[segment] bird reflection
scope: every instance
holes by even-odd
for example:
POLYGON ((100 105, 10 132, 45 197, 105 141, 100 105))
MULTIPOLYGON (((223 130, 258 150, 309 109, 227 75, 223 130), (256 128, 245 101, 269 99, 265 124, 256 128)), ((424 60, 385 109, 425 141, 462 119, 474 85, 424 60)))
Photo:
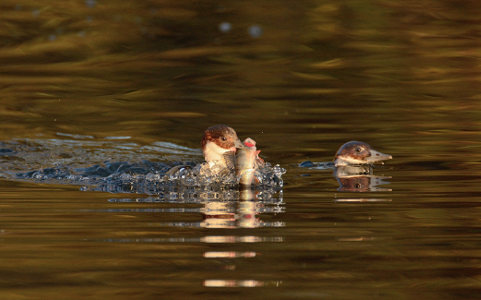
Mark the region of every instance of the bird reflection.
MULTIPOLYGON (((261 227, 284 227, 285 223, 280 221, 266 222, 261 219, 260 214, 277 214, 285 212, 282 190, 275 193, 256 190, 253 186, 235 191, 231 190, 220 191, 188 192, 184 191, 172 192, 161 197, 150 197, 142 199, 112 199, 108 201, 122 204, 127 202, 146 203, 150 205, 154 203, 165 204, 185 204, 184 209, 191 213, 196 212, 202 214, 202 220, 198 222, 187 222, 179 221, 157 224, 158 227, 168 226, 177 227, 216 229, 220 228, 225 229, 248 228, 248 234, 238 236, 238 231, 227 231, 233 234, 220 234, 218 230, 206 230, 204 235, 192 238, 167 237, 163 238, 109 239, 110 242, 192 243, 209 244, 202 253, 202 257, 207 260, 222 264, 223 269, 229 272, 237 270, 238 264, 257 257, 263 254, 256 251, 257 247, 249 250, 248 246, 240 246, 241 244, 266 243, 282 243, 285 239, 281 236, 261 236, 257 234, 255 229, 261 227), (241 249, 226 250, 221 248, 215 248, 216 244, 230 244, 241 249), (192 204, 202 206, 192 208, 192 204)), ((202 284, 206 287, 222 287, 226 288, 239 287, 260 287, 264 286, 279 287, 284 283, 278 280, 263 281, 250 278, 236 279, 222 278, 204 278, 202 284)), ((176 213, 179 219, 183 221, 182 209, 177 208, 173 211, 165 208, 153 212, 166 213, 176 213)), ((125 213, 129 208, 117 208, 119 212, 125 213)), ((133 208, 132 211, 139 212, 139 208, 133 208)), ((110 209, 109 212, 116 212, 116 209, 110 209)))
POLYGON ((271 201, 261 201, 259 192, 248 188, 239 191, 239 201, 233 201, 211 200, 204 202, 204 206, 201 210, 204 219, 200 224, 201 227, 208 228, 242 228, 273 227, 282 227, 285 225, 281 222, 269 223, 263 222, 259 217, 259 213, 280 213, 284 211, 282 200, 282 193, 279 194, 279 198, 270 198, 271 201), (272 200, 277 201, 272 207, 272 200))
POLYGON ((389 176, 377 176, 373 174, 373 167, 369 165, 365 166, 343 166, 335 168, 334 175, 339 185, 338 191, 351 192, 370 192, 393 191, 389 188, 378 187, 381 185, 389 184, 389 182, 384 180, 392 178, 389 176))
MULTIPOLYGON (((282 190, 274 193, 247 188, 236 191, 232 190, 216 191, 207 191, 201 192, 183 191, 171 192, 160 197, 152 197, 131 199, 127 198, 118 198, 110 199, 109 202, 118 203, 126 203, 130 202, 143 203, 166 203, 185 204, 189 207, 161 208, 154 209, 150 208, 110 208, 108 212, 141 212, 176 213, 187 212, 192 213, 199 212, 202 216, 202 220, 198 222, 184 222, 180 221, 165 223, 163 225, 174 227, 185 227, 222 228, 230 229, 237 228, 280 227, 285 227, 284 221, 265 222, 260 218, 260 214, 276 214, 283 213, 285 209, 282 190), (195 207, 191 207, 191 204, 200 204, 201 208, 195 207)), ((214 239, 205 239, 206 242, 214 241, 214 239)))

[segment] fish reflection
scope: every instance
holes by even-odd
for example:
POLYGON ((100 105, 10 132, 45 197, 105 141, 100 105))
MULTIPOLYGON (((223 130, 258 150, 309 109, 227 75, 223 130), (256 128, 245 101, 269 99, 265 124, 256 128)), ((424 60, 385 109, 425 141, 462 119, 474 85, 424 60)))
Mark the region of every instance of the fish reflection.
MULTIPOLYGON (((200 225, 205 228, 248 228, 252 229, 265 226, 282 227, 286 225, 282 222, 267 224, 260 219, 259 214, 264 213, 276 213, 283 212, 282 192, 280 192, 274 207, 270 205, 274 198, 266 196, 250 187, 243 187, 239 192, 239 197, 237 201, 226 201, 218 200, 205 202, 202 212, 204 219, 200 225)), ((245 259, 251 259, 257 257, 258 253, 254 251, 214 251, 210 250, 203 253, 204 258, 221 262, 226 270, 234 271, 238 268, 235 262, 241 262, 245 259)), ((258 243, 270 241, 271 242, 284 242, 284 238, 279 236, 269 237, 263 237, 255 235, 244 236, 228 235, 207 235, 200 239, 203 242, 212 244, 221 243, 258 243)), ((208 287, 235 288, 242 287, 262 287, 268 285, 277 287, 281 284, 280 280, 273 283, 251 279, 238 280, 230 279, 220 279, 207 279, 203 281, 203 286, 208 287)))

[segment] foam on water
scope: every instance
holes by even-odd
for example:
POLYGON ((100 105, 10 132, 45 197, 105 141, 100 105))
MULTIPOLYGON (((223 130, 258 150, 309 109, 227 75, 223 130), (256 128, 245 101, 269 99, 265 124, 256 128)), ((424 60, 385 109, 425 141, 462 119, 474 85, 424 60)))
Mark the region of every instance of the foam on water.
MULTIPOLYGON (((91 190, 115 193, 139 193, 153 195, 170 195, 174 193, 181 194, 219 192, 239 189, 239 180, 234 173, 214 168, 206 168, 206 163, 201 162, 202 158, 198 150, 165 142, 158 142, 148 145, 139 145, 131 141, 126 142, 111 138, 99 141, 86 138, 81 140, 67 139, 36 139, 14 140, 0 143, 0 176, 9 179, 53 183, 80 185, 82 190, 91 190), (138 157, 143 157, 139 162, 138 157)), ((257 182, 255 190, 262 191, 268 195, 281 190, 283 185, 282 176, 286 171, 278 165, 273 166, 267 163, 256 171, 257 182)))

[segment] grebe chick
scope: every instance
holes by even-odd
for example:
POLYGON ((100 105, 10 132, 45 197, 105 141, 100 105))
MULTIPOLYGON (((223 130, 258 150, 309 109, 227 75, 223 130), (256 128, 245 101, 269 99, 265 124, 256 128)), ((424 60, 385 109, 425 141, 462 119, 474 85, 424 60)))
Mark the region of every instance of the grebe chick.
POLYGON ((371 146, 366 143, 358 141, 349 141, 341 146, 337 152, 334 158, 334 163, 335 167, 343 166, 358 165, 371 164, 385 160, 392 159, 392 156, 387 154, 382 153, 371 148, 371 146))

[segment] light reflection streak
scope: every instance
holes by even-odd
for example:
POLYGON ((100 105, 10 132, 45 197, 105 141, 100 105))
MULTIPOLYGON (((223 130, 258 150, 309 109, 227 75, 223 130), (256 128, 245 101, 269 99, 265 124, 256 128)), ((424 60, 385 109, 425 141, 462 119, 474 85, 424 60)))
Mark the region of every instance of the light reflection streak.
POLYGON ((362 237, 343 238, 338 238, 337 240, 341 242, 357 242, 372 241, 376 239, 373 237, 364 237, 360 236, 362 237))
POLYGON ((204 237, 199 237, 189 238, 183 237, 161 238, 122 238, 116 239, 112 238, 106 239, 101 240, 105 242, 118 243, 205 243, 209 244, 211 243, 215 244, 222 243, 259 243, 264 242, 277 243, 284 242, 284 238, 279 236, 275 237, 242 236, 206 236, 204 237))
POLYGON ((210 251, 204 253, 204 257, 207 258, 253 258, 257 256, 256 252, 245 252, 225 251, 210 251))
POLYGON ((249 243, 270 242, 282 242, 284 241, 283 237, 270 237, 248 236, 206 236, 201 238, 200 237, 200 242, 209 243, 249 243))
POLYGON ((264 282, 255 280, 228 280, 216 279, 213 279, 209 280, 205 280, 203 284, 206 287, 259 287, 264 286, 264 282))
MULTIPOLYGON (((187 221, 160 222, 148 223, 152 227, 172 227, 218 229, 227 229, 248 228, 253 229, 263 227, 286 227, 285 222, 281 221, 264 222, 260 217, 261 214, 277 214, 286 212, 281 192, 276 198, 271 195, 244 188, 236 193, 229 193, 227 198, 217 196, 225 194, 209 193, 198 193, 193 196, 186 197, 182 194, 174 193, 165 198, 156 198, 151 196, 144 199, 139 198, 133 199, 110 199, 109 202, 122 204, 127 203, 166 204, 175 203, 176 205, 193 204, 199 207, 173 207, 151 208, 117 208, 105 210, 110 213, 175 213, 197 213, 202 216, 202 220, 198 222, 187 221)), ((214 245, 223 244, 284 243, 284 236, 261 236, 254 234, 240 236, 235 234, 229 235, 207 234, 200 237, 141 238, 108 240, 111 242, 124 243, 176 243, 209 244, 214 245)), ((260 254, 256 251, 217 251, 210 248, 201 255, 206 260, 219 262, 225 265, 224 269, 233 272, 237 269, 233 262, 243 263, 245 259, 257 258, 260 254), (226 258, 229 262, 225 262, 226 258)), ((240 280, 232 279, 205 279, 202 284, 206 287, 222 287, 226 288, 247 287, 278 286, 283 283, 279 281, 267 282, 253 279, 240 280)))
POLYGON ((336 202, 343 203, 365 203, 369 202, 373 203, 376 202, 380 203, 385 202, 392 202, 392 199, 376 198, 353 198, 347 199, 337 199, 333 200, 336 202))
POLYGON ((212 287, 216 288, 223 287, 245 287, 249 288, 256 287, 263 287, 267 286, 272 287, 280 287, 284 282, 279 280, 269 281, 262 281, 250 279, 251 280, 244 280, 222 279, 207 279, 209 280, 204 280, 203 285, 205 287, 212 287))

